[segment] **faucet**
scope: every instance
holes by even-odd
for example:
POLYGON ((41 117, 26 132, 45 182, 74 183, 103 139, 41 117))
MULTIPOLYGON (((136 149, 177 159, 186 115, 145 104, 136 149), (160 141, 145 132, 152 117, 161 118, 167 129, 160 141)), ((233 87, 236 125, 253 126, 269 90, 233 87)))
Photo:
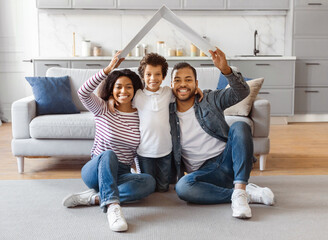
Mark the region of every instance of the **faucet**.
POLYGON ((256 54, 260 52, 257 48, 256 50, 256 38, 258 34, 257 30, 255 30, 254 35, 254 51, 253 49, 254 56, 258 55, 256 54))

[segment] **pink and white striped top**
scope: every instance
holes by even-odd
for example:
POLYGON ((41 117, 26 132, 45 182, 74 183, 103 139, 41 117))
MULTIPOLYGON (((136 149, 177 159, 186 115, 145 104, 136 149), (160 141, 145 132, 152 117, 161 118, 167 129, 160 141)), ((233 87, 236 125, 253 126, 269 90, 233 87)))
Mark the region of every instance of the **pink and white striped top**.
POLYGON ((90 154, 98 155, 104 151, 109 150, 114 151, 118 158, 119 162, 129 165, 132 164, 136 155, 136 150, 140 142, 139 121, 138 112, 128 113, 117 111, 113 114, 108 110, 107 102, 95 95, 93 92, 101 82, 107 78, 107 76, 102 69, 101 71, 91 77, 82 85, 78 91, 79 98, 83 104, 89 111, 93 113, 95 117, 96 129, 94 144, 90 154))

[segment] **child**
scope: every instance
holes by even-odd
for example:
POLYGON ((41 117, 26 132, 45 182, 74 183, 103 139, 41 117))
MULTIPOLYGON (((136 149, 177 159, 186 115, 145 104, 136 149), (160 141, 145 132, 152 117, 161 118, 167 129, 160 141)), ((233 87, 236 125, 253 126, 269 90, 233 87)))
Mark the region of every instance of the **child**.
MULTIPOLYGON (((166 77, 168 69, 168 64, 165 58, 155 53, 149 53, 140 61, 140 65, 138 71, 146 86, 143 90, 139 90, 137 91, 133 101, 134 106, 138 111, 140 122, 140 135, 141 135, 139 147, 137 149, 137 155, 139 162, 141 173, 147 173, 153 176, 156 181, 156 191, 163 192, 168 191, 169 185, 171 166, 171 161, 172 143, 170 131, 169 116, 169 105, 174 99, 171 88, 167 86, 161 87, 162 82, 166 77)), ((109 103, 112 110, 114 106, 114 100, 112 99, 109 103)), ((199 88, 197 92, 202 94, 199 88)))

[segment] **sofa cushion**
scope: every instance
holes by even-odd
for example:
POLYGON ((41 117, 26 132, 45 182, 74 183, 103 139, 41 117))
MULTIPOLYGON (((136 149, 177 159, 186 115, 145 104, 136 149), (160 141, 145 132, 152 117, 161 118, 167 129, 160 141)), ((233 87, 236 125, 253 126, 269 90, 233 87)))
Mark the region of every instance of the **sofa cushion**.
POLYGON ((54 114, 64 114, 79 113, 79 111, 76 107, 72 100, 71 88, 68 76, 63 76, 59 77, 26 77, 27 82, 28 81, 32 88, 36 103, 37 109, 37 115, 54 114))
POLYGON ((95 126, 94 117, 92 113, 85 111, 78 114, 67 114, 45 115, 39 116, 33 119, 30 124, 30 134, 32 138, 53 139, 94 139, 95 133, 95 126))
MULTIPOLYGON (((263 78, 257 78, 259 79, 255 79, 247 81, 248 86, 249 84, 250 91, 249 95, 244 99, 238 103, 226 109, 225 108, 224 114, 227 115, 247 116, 248 116, 251 110, 253 103, 255 100, 260 90, 264 80, 263 78)), ((229 87, 229 86, 230 85, 226 86, 229 87)))
POLYGON ((83 105, 80 100, 78 96, 77 91, 83 84, 86 81, 92 76, 97 73, 101 69, 72 69, 64 68, 52 67, 54 68, 49 68, 46 73, 47 78, 48 77, 57 77, 61 76, 68 75, 69 77, 70 82, 72 99, 77 108, 81 111, 85 111, 87 110, 83 105))
POLYGON ((229 126, 231 126, 234 122, 241 121, 246 122, 251 128, 252 136, 254 132, 254 124, 252 120, 250 120, 252 119, 248 117, 236 116, 225 116, 225 119, 229 126))

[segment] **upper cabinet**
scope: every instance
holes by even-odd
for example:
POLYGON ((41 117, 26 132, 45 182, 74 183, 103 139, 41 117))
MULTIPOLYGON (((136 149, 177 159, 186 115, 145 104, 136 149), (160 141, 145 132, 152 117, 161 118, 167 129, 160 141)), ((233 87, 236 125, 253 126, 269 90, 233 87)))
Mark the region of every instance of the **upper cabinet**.
POLYGON ((38 8, 71 8, 71 0, 36 0, 37 9, 38 8))
POLYGON ((183 7, 184 9, 197 10, 217 10, 224 9, 225 7, 225 0, 201 0, 203 1, 195 0, 184 0, 183 7))
MULTIPOLYGON (((139 0, 70 0, 36 0, 37 8, 55 8, 62 9, 66 8, 75 9, 106 9, 129 10, 157 10, 163 5, 164 5, 173 10, 245 10, 265 10, 269 11, 284 10, 289 10, 289 0, 213 0, 139 0)), ((322 5, 326 5, 328 0, 324 0, 322 5)), ((311 2, 311 0, 303 0, 301 2, 311 2)), ((307 5, 306 3, 302 5, 307 5)))
POLYGON ((285 10, 289 9, 289 0, 239 0, 227 0, 227 7, 228 9, 239 10, 285 10))
POLYGON ((116 0, 91 0, 93 1, 87 0, 72 0, 72 8, 76 8, 95 9, 112 9, 116 8, 116 0))
POLYGON ((151 0, 137 0, 139 1, 133 0, 117 0, 117 5, 118 9, 159 9, 162 5, 166 5, 168 8, 173 9, 181 9, 181 0, 155 0, 157 1, 151 0))

